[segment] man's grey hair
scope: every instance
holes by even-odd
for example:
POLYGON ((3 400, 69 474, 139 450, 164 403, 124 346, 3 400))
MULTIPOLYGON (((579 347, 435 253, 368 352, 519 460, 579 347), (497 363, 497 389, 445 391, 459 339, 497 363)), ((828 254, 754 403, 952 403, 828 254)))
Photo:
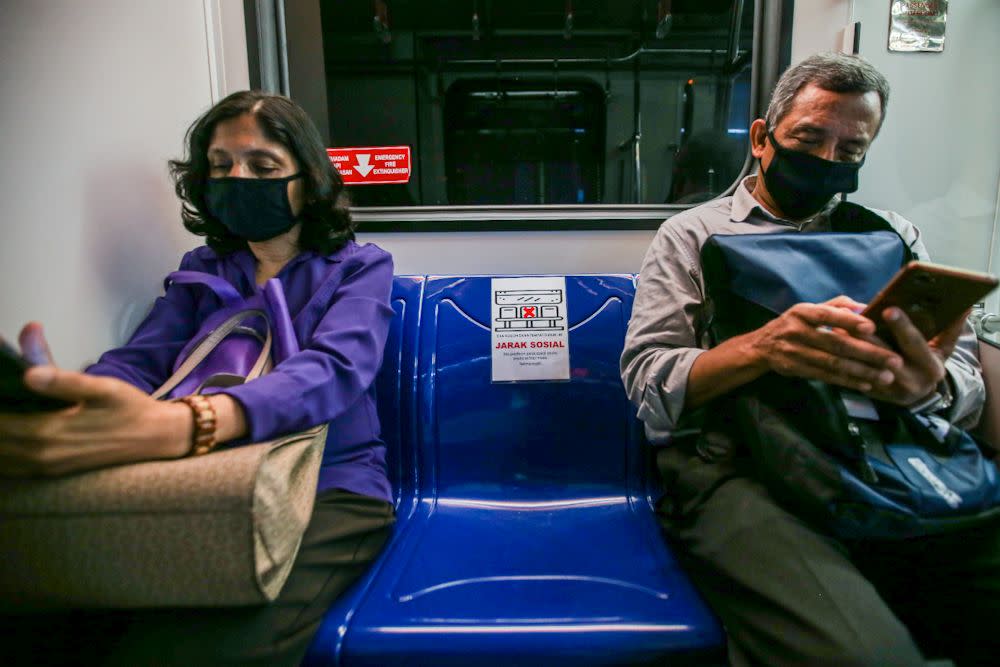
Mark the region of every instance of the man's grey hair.
POLYGON ((879 128, 884 119, 889 96, 889 84, 885 77, 868 62, 859 56, 831 52, 814 54, 785 71, 778 80, 771 98, 765 117, 767 128, 772 131, 792 107, 795 97, 805 85, 814 84, 824 90, 841 93, 859 93, 876 92, 880 98, 880 109, 879 128))

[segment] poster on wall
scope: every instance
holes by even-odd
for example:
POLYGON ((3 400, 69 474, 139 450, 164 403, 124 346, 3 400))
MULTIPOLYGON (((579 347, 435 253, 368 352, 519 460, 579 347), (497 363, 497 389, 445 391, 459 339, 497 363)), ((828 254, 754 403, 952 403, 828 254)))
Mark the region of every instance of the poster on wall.
POLYGON ((492 382, 551 381, 569 381, 568 327, 565 277, 527 277, 523 278, 494 278, 491 282, 491 304, 492 382))
POLYGON ((947 10, 947 0, 891 0, 888 49, 891 51, 904 52, 942 52, 944 47, 947 10))

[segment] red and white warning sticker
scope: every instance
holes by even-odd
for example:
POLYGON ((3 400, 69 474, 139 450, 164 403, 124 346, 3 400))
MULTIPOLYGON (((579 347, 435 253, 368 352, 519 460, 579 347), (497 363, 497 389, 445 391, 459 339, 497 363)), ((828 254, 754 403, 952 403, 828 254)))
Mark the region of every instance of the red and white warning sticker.
POLYGON ((411 146, 379 146, 377 147, 355 147, 327 148, 328 157, 340 173, 345 183, 349 185, 364 184, 397 184, 409 182, 411 174, 411 146))

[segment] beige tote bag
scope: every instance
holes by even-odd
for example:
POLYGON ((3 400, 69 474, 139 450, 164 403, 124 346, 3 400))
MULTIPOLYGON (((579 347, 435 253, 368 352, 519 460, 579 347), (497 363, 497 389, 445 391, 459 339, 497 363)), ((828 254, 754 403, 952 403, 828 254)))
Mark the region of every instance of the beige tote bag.
POLYGON ((220 450, 201 457, 125 465, 52 480, 0 480, 0 600, 8 607, 141 607, 253 605, 276 599, 291 569, 314 505, 318 472, 327 430, 326 425, 273 441, 220 450))
MULTIPOLYGON (((290 572, 312 512, 328 426, 322 426, 267 442, 216 450, 204 456, 165 461, 152 461, 102 469, 55 479, 0 479, 0 608, 235 606, 260 604, 275 600, 290 572)), ((237 330, 250 311, 237 312, 206 337, 153 397, 162 396, 195 368, 231 332, 237 330)), ((268 330, 260 357, 246 381, 270 370, 271 334, 268 330)))

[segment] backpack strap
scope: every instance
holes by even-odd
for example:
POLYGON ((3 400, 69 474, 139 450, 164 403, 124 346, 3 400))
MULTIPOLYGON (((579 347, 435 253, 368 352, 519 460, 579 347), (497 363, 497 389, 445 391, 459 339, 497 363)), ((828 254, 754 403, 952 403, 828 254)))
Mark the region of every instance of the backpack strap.
POLYGON ((910 246, 894 227, 884 218, 868 208, 852 202, 842 201, 835 207, 830 216, 831 228, 833 232, 860 233, 878 231, 888 231, 900 236, 904 251, 903 264, 915 259, 910 246))

